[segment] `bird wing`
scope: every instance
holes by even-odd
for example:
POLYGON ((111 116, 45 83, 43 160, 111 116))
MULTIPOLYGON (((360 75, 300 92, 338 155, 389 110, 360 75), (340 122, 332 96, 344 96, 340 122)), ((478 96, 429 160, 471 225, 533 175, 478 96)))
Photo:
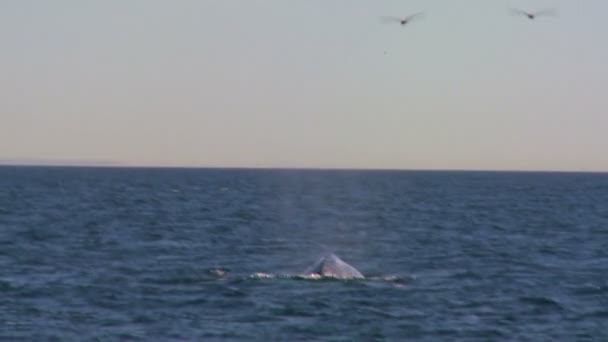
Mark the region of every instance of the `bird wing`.
POLYGON ((411 20, 415 18, 418 18, 424 15, 424 13, 422 12, 418 12, 420 13, 416 13, 406 17, 405 20, 407 21, 411 20))
POLYGON ((517 15, 521 15, 530 16, 528 15, 532 14, 525 11, 517 9, 511 8, 510 7, 510 12, 517 15))

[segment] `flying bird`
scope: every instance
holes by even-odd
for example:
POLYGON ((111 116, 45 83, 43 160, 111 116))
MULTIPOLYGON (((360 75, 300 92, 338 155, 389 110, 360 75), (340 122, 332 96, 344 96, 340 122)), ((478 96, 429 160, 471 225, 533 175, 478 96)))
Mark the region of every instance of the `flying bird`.
POLYGON ((556 11, 552 10, 544 10, 533 12, 529 12, 521 10, 515 9, 511 9, 512 14, 520 15, 524 16, 531 20, 533 20, 540 16, 554 15, 556 11))
POLYGON ((382 17, 383 21, 388 22, 396 22, 403 26, 404 26, 409 23, 413 19, 421 17, 423 14, 422 12, 405 17, 401 18, 402 17, 394 17, 388 16, 382 17))

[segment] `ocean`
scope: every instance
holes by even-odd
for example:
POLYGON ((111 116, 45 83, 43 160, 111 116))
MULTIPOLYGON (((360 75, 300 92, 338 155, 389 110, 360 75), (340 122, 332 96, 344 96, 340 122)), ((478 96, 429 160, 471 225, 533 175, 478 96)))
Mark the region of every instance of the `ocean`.
POLYGON ((321 170, 33 167, 4 166, 0 168, 0 341, 600 341, 608 341, 608 173, 321 170), (353 280, 301 278, 297 276, 327 253, 334 253, 367 277, 353 280))

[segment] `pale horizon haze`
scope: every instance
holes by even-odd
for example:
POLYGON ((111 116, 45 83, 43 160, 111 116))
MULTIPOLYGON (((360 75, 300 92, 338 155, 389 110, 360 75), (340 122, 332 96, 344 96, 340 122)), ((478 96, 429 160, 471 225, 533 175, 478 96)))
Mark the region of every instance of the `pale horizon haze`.
POLYGON ((151 166, 509 170, 608 171, 608 20, 608 2, 597 0, 464 1, 408 0, 127 0, 0 0, 0 75, 0 163, 31 163, 151 166), (528 10, 555 9, 557 14, 532 20, 510 13, 510 7, 528 10), (405 16, 419 12, 426 14, 405 26, 381 21, 382 16, 405 16))

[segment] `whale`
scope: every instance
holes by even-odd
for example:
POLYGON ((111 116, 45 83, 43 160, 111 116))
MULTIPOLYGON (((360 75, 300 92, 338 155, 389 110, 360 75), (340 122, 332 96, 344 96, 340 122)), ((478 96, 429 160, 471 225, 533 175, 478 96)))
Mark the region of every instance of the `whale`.
POLYGON ((345 262, 333 253, 326 255, 321 258, 305 272, 304 276, 310 276, 327 277, 341 279, 363 279, 364 277, 357 269, 345 262))

